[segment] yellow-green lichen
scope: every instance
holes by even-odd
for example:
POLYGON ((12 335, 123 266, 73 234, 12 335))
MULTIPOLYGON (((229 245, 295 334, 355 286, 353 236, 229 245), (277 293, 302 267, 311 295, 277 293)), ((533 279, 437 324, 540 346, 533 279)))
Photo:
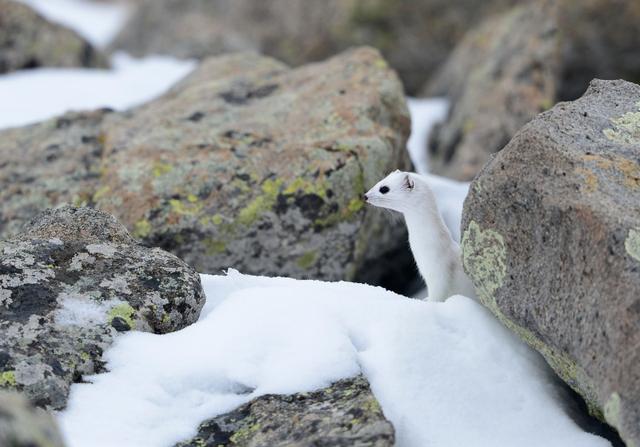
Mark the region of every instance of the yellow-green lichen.
POLYGON ((172 211, 173 212, 180 215, 191 216, 198 214, 202 210, 203 206, 201 203, 195 203, 190 200, 185 202, 176 199, 172 199, 168 201, 172 211))
POLYGON ((157 178, 170 172, 173 170, 173 166, 170 164, 162 162, 156 162, 153 166, 152 171, 152 175, 157 178))
POLYGON ((358 198, 353 198, 349 203, 347 206, 348 212, 349 210, 349 215, 355 214, 359 211, 364 207, 364 203, 362 199, 358 198))
POLYGON ((388 64, 385 59, 379 58, 377 59, 376 59, 374 63, 376 67, 377 68, 382 69, 386 69, 388 68, 388 64))
POLYGON ((640 140, 640 111, 636 112, 629 112, 617 118, 610 120, 614 127, 603 130, 604 135, 610 140, 622 144, 637 144, 640 140))
POLYGON ((382 413, 382 410, 379 403, 375 397, 372 397, 363 403, 362 408, 369 413, 373 414, 376 413, 382 413))
POLYGON ((251 186, 246 182, 238 178, 234 178, 230 183, 231 187, 238 189, 239 191, 243 193, 247 193, 251 191, 251 186))
POLYGON ((243 225, 248 226, 255 222, 263 213, 271 209, 275 205, 278 194, 283 183, 282 179, 273 180, 268 178, 262 185, 262 194, 254 199, 244 208, 238 213, 238 222, 243 225))
POLYGON ((620 422, 621 402, 621 397, 617 392, 613 392, 610 396, 604 406, 604 415, 606 422, 615 427, 619 427, 620 422))
POLYGON ((93 195, 93 200, 94 202, 105 196, 110 190, 110 186, 101 186, 93 195))
POLYGON ((143 238, 149 235, 152 230, 152 226, 150 222, 146 219, 142 219, 135 223, 133 233, 134 237, 139 238, 143 238))
POLYGON ((223 253, 226 249, 226 244, 224 241, 216 240, 211 238, 207 238, 203 242, 207 255, 213 255, 223 253))
POLYGON ((340 222, 347 221, 350 219, 363 209, 364 203, 362 199, 358 197, 351 199, 348 203, 336 212, 331 213, 314 221, 314 224, 319 227, 327 227, 335 225, 340 222))
POLYGON ((630 229, 627 237, 625 240, 625 249, 628 254, 636 260, 640 262, 640 229, 630 229))
POLYGON ((248 443, 248 442, 255 433, 260 430, 262 424, 255 423, 250 425, 244 426, 237 430, 229 439, 233 444, 240 444, 244 445, 248 443))
POLYGON ((118 317, 125 321, 131 329, 135 328, 135 322, 134 320, 135 310, 132 306, 127 303, 123 303, 113 307, 108 313, 108 321, 110 325, 114 319, 114 318, 118 317))
POLYGON ((78 207, 84 207, 88 205, 92 199, 93 195, 87 192, 81 192, 81 193, 74 195, 74 196, 71 202, 72 202, 73 206, 78 207))
POLYGON ((327 186, 325 182, 313 182, 307 179, 300 177, 298 177, 286 187, 282 192, 287 195, 291 195, 295 194, 299 192, 306 194, 314 194, 326 200, 327 194, 327 186))
POLYGON ((463 264, 471 276, 483 302, 488 301, 484 305, 495 304, 495 292, 502 286, 506 271, 506 249, 503 238, 496 230, 482 230, 475 221, 471 221, 463 236, 463 264))
POLYGON ((0 373, 0 387, 15 387, 17 384, 14 371, 7 371, 0 373))
POLYGON ((539 105, 541 110, 544 111, 551 109, 553 107, 554 103, 553 99, 549 97, 546 97, 541 99, 539 105))
POLYGON ((306 270, 307 269, 311 268, 314 264, 316 260, 317 256, 317 254, 315 251, 311 251, 304 254, 298 258, 296 262, 298 266, 306 270))
POLYGON ((211 222, 215 225, 219 225, 223 222, 223 218, 220 214, 216 214, 211 218, 211 222))

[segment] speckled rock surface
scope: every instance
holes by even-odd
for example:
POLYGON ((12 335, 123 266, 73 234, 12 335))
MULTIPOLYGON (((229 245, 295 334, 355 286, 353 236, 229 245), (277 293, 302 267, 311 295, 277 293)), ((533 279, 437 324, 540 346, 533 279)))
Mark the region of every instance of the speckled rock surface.
POLYGON ((560 43, 557 30, 557 6, 555 1, 546 0, 537 3, 516 8, 500 16, 490 19, 468 34, 427 88, 426 96, 448 95, 452 103, 448 120, 434 129, 429 143, 430 167, 433 172, 460 180, 468 181, 472 179, 492 154, 502 149, 516 132, 540 112, 554 105, 560 70, 560 43))
POLYGON ((17 393, 0 391, 0 446, 5 447, 63 447, 64 443, 53 417, 43 410, 31 406, 25 398, 17 393))
POLYGON ((325 389, 315 392, 290 395, 268 395, 257 398, 233 411, 209 420, 201 424, 196 437, 175 447, 216 447, 227 446, 250 447, 266 446, 279 447, 346 446, 361 447, 389 447, 394 445, 394 429, 390 422, 386 420, 376 399, 372 394, 366 379, 361 376, 355 378, 342 380, 325 389))
POLYGON ((165 333, 185 327, 197 320, 205 299, 198 274, 175 256, 156 248, 152 249, 139 245, 113 217, 103 212, 88 208, 65 207, 46 211, 37 217, 17 236, 0 243, 0 387, 21 391, 36 405, 50 409, 64 408, 71 383, 82 381, 82 376, 103 371, 102 353, 110 345, 117 333, 132 330, 165 333))
POLYGON ((24 4, 10 0, 0 0, 0 73, 23 69, 42 67, 104 67, 108 65, 107 58, 90 44, 74 32, 60 25, 51 23, 24 4))
POLYGON ((405 149, 410 123, 401 84, 377 51, 360 47, 323 62, 291 69, 272 59, 252 54, 238 54, 209 59, 166 95, 146 105, 124 113, 98 112, 71 114, 36 125, 0 132, 0 233, 9 234, 40 209, 63 202, 95 206, 116 216, 139 239, 177 254, 200 272, 218 273, 229 266, 248 273, 334 280, 355 279, 378 284, 394 265, 406 267, 395 278, 415 274, 404 227, 393 223, 387 214, 364 208, 361 198, 366 189, 395 168, 408 169, 409 163, 405 149), (400 254, 381 269, 364 268, 366 263, 400 248, 400 254))
POLYGON ((587 93, 575 102, 559 104, 524 127, 503 150, 488 163, 473 183, 464 207, 462 244, 464 267, 474 282, 481 301, 510 328, 541 353, 560 376, 585 398, 592 412, 617 428, 628 446, 640 445, 640 165, 640 86, 622 81, 593 81, 587 93))
POLYGON ((389 62, 398 72, 408 92, 414 93, 445 59, 451 49, 477 19, 526 0, 328 0, 318 1, 296 0, 148 0, 141 2, 141 6, 113 45, 137 55, 156 54, 169 54, 181 57, 201 57, 239 50, 255 50, 294 65, 298 65, 323 59, 356 45, 370 45, 378 48, 389 62))

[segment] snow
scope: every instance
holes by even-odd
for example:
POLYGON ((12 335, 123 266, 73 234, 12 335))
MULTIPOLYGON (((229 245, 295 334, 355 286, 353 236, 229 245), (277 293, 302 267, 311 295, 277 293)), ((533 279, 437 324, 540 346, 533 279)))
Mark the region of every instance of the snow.
POLYGON ((457 181, 434 175, 429 173, 427 144, 430 132, 435 124, 444 120, 448 111, 449 104, 445 98, 428 98, 424 99, 408 98, 408 104, 412 120, 412 129, 410 137, 407 143, 407 148, 416 172, 424 176, 427 180, 436 198, 437 205, 445 223, 449 229, 454 240, 460 242, 460 225, 464 200, 468 193, 469 183, 457 181))
POLYGON ((408 152, 417 173, 426 175, 429 171, 428 162, 428 149, 427 145, 430 133, 434 125, 445 120, 449 107, 449 101, 444 98, 428 98, 422 99, 409 97, 407 101, 412 120, 412 128, 410 137, 407 143, 408 152))
POLYGON ((458 243, 461 237, 460 230, 464 200, 467 196, 470 184, 465 182, 461 182, 430 174, 423 174, 427 181, 435 196, 437 205, 441 215, 453 238, 458 243))
POLYGON ((44 120, 72 110, 88 110, 107 107, 117 110, 121 110, 138 105, 159 96, 179 80, 188 74, 195 66, 195 62, 174 59, 167 57, 150 57, 143 59, 134 59, 122 52, 112 58, 113 70, 81 69, 57 69, 53 68, 21 71, 11 73, 0 77, 0 128, 24 125, 44 120))
POLYGON ((126 303, 118 300, 107 300, 99 303, 95 301, 87 300, 87 296, 62 293, 58 299, 60 307, 55 313, 54 318, 56 323, 63 326, 85 326, 89 324, 100 324, 107 323, 108 313, 113 307, 126 303))
POLYGON ((133 332, 120 337, 105 355, 110 372, 88 378, 91 383, 73 385, 67 410, 58 417, 70 446, 167 446, 194 435, 199 423, 263 394, 311 391, 328 385, 333 381, 363 372, 370 382, 372 389, 396 429, 398 446, 447 447, 456 445, 491 446, 601 447, 610 445, 607 441, 581 431, 564 412, 547 368, 539 356, 503 327, 487 310, 472 300, 458 295, 441 304, 409 299, 375 287, 351 283, 333 283, 247 276, 232 270, 227 276, 202 275, 208 302, 198 322, 180 331, 164 335, 133 332))
POLYGON ((117 34, 124 24, 128 17, 129 11, 125 3, 104 3, 90 2, 83 0, 18 0, 28 5, 49 20, 65 26, 75 31, 96 46, 102 48, 107 46, 117 34))

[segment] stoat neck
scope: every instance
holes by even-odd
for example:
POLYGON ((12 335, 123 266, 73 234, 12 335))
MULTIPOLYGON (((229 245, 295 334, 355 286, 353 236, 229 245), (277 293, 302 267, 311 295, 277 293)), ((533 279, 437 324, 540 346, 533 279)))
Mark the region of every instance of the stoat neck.
POLYGON ((457 244, 451 237, 451 235, 435 207, 419 207, 404 214, 405 219, 409 234, 409 241, 417 266, 427 285, 430 300, 442 301, 448 298, 452 289, 452 285, 455 280, 454 276, 459 259, 459 249, 457 244))

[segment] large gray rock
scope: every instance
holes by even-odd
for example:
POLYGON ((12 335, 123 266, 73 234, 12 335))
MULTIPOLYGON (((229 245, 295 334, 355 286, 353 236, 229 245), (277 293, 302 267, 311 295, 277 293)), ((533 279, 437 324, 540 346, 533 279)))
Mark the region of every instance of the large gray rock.
POLYGON ((238 54, 209 59, 165 96, 124 114, 101 111, 68 115, 28 127, 0 132, 0 234, 10 234, 39 210, 63 202, 92 205, 113 214, 144 242, 174 252, 199 271, 217 273, 231 266, 248 273, 324 279, 357 279, 379 284, 388 267, 372 269, 366 263, 401 247, 405 274, 413 275, 404 226, 393 224, 387 215, 364 209, 361 197, 367 187, 394 169, 410 167, 405 148, 410 122, 401 83, 377 51, 361 47, 323 62, 292 69, 272 59, 252 54, 238 54))
POLYGON ((106 57, 76 33, 59 25, 51 23, 38 14, 26 5, 10 0, 0 0, 0 73, 23 69, 42 67, 107 67, 108 63, 106 57))
POLYGON ((519 128, 541 111, 546 110, 560 100, 575 99, 584 92, 590 80, 596 77, 609 79, 624 78, 632 81, 640 79, 640 34, 638 27, 640 12, 637 2, 626 0, 541 0, 527 6, 520 6, 500 16, 492 18, 470 32, 458 46, 441 69, 422 90, 424 96, 448 96, 452 103, 451 113, 445 123, 437 127, 431 135, 429 150, 432 159, 431 167, 434 172, 461 180, 471 180, 489 158, 490 154, 501 150, 519 128))
POLYGON ((616 427, 628 446, 640 445, 640 165, 640 86, 623 81, 593 81, 587 93, 576 102, 559 104, 524 127, 503 150, 488 163, 473 183, 464 207, 462 252, 465 269, 474 282, 481 302, 511 329, 541 353, 562 379, 584 397, 592 412, 616 427))
POLYGON ((292 395, 268 395, 260 397, 231 412, 206 421, 199 428, 197 437, 179 444, 175 447, 216 447, 227 446, 250 447, 266 446, 277 447, 347 446, 352 447, 390 447, 394 445, 394 429, 390 422, 386 420, 376 399, 372 394, 366 379, 361 376, 355 378, 338 381, 328 388, 310 393, 300 393, 292 395))
POLYGON ((37 217, 16 237, 0 243, 0 387, 19 390, 38 406, 53 409, 64 408, 71 383, 82 381, 82 376, 103 371, 102 353, 112 342, 117 333, 132 330, 165 333, 182 328, 196 321, 205 299, 198 274, 175 256, 156 248, 151 249, 138 244, 112 216, 95 209, 65 207, 45 212, 37 217))
POLYGON ((24 397, 17 393, 0 391, 0 446, 5 447, 64 447, 62 437, 52 416, 43 410, 30 405, 24 397))
POLYGON ((517 4, 519 0, 327 0, 319 1, 297 0, 145 0, 115 41, 114 47, 140 55, 160 53, 184 57, 203 57, 237 50, 254 50, 277 58, 290 64, 297 65, 323 59, 356 45, 376 46, 399 73, 408 92, 415 93, 435 69, 444 61, 452 47, 460 40, 470 25, 480 18, 517 4))
POLYGON ((555 1, 545 1, 518 7, 504 14, 486 21, 466 36, 453 53, 438 75, 433 79, 425 94, 429 96, 447 95, 451 101, 451 109, 445 123, 437 126, 431 134, 429 145, 430 167, 433 172, 460 180, 469 181, 474 177, 492 153, 499 151, 521 127, 542 111, 554 105, 560 69, 560 44, 557 31, 557 14, 555 1))

